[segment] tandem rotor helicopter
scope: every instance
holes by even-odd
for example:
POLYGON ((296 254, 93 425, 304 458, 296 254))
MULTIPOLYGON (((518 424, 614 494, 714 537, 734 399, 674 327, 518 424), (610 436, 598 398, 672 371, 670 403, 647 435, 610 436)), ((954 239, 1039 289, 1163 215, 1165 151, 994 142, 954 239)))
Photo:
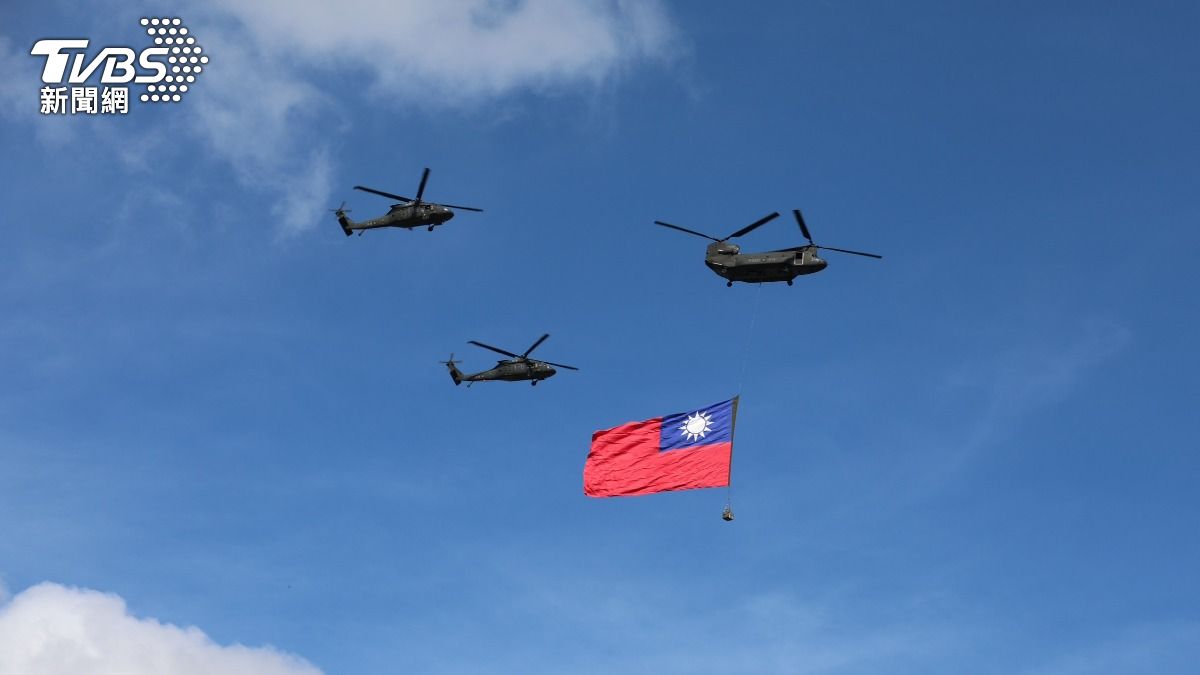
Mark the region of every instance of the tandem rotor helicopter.
POLYGON ((794 208, 793 213, 803 235, 808 241, 807 245, 766 252, 741 254, 739 246, 728 241, 746 234, 779 216, 779 212, 774 212, 747 226, 721 239, 662 221, 653 221, 658 225, 709 239, 715 242, 707 246, 705 264, 717 274, 726 279, 729 288, 736 281, 752 283, 785 281, 790 287, 795 277, 824 270, 828 263, 817 255, 817 250, 821 249, 880 259, 881 255, 818 245, 814 243, 800 210, 794 208))
POLYGON ((494 368, 471 374, 462 373, 455 365, 460 361, 455 361, 452 353, 448 362, 443 362, 447 367, 456 386, 466 381, 469 385, 479 381, 520 381, 529 380, 532 387, 541 380, 550 378, 556 374, 556 367, 578 371, 576 367, 528 358, 530 354, 549 337, 548 333, 542 336, 520 355, 476 341, 469 341, 469 343, 501 354, 512 358, 499 361, 494 368))
POLYGON ((393 204, 388 212, 381 217, 359 222, 352 221, 346 214, 350 212, 344 208, 345 203, 333 210, 346 236, 357 230, 360 236, 365 230, 387 227, 396 227, 410 229, 426 226, 430 232, 437 226, 443 224, 454 216, 453 208, 466 211, 483 212, 478 208, 446 204, 440 204, 422 201, 423 194, 430 172, 430 168, 425 168, 414 199, 363 186, 355 185, 355 189, 398 200, 403 203, 393 204))

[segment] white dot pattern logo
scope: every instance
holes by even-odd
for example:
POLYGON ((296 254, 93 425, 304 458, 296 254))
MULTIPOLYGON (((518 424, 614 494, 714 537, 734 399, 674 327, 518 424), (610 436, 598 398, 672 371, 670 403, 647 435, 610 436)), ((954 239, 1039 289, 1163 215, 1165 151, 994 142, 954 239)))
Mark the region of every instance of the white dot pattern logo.
MULTIPOLYGON (((199 56, 204 52, 195 37, 179 17, 142 17, 139 22, 156 45, 166 45, 170 55, 167 59, 169 74, 162 80, 168 83, 195 83, 197 74, 202 72, 201 64, 209 64, 208 55, 199 56), (175 45, 188 45, 181 48, 175 45)), ((146 92, 139 96, 139 101, 161 103, 180 102, 189 90, 189 86, 182 84, 151 84, 146 86, 146 92)))

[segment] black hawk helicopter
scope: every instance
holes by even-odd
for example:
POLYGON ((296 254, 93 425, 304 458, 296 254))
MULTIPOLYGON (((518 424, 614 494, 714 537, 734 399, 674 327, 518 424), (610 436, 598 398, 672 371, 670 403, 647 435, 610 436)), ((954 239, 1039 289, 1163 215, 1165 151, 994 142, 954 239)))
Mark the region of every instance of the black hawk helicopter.
POLYGON ((474 382, 491 380, 514 381, 529 380, 532 387, 542 380, 554 376, 556 372, 555 367, 573 370, 579 369, 571 366, 528 358, 529 354, 548 338, 550 334, 544 334, 520 355, 476 341, 469 341, 469 343, 501 354, 512 358, 498 361, 495 368, 472 374, 461 373, 455 365, 460 361, 455 361, 452 353, 448 362, 441 362, 447 365, 454 383, 458 385, 465 381, 469 386, 474 382))
POLYGON ((881 255, 837 248, 815 245, 799 209, 794 209, 793 213, 804 237, 809 241, 807 245, 760 253, 740 254, 740 247, 727 241, 746 234, 779 216, 779 212, 774 212, 722 239, 718 239, 699 232, 661 221, 655 221, 655 224, 705 238, 715 242, 707 246, 705 264, 717 274, 727 280, 727 286, 732 286, 734 281, 753 283, 785 281, 790 287, 797 276, 819 272, 827 266, 826 261, 817 256, 817 250, 821 249, 881 259, 881 255))
POLYGON ((350 212, 344 209, 345 203, 333 211, 347 237, 357 230, 360 236, 365 230, 386 227, 396 227, 409 229, 426 226, 430 232, 437 226, 443 224, 454 216, 453 208, 467 211, 482 212, 482 209, 471 207, 426 202, 422 201, 423 194, 430 172, 430 168, 425 168, 414 200, 413 199, 363 186, 355 185, 354 189, 363 191, 398 200, 403 203, 393 204, 387 214, 378 218, 357 222, 353 221, 345 214, 350 212))

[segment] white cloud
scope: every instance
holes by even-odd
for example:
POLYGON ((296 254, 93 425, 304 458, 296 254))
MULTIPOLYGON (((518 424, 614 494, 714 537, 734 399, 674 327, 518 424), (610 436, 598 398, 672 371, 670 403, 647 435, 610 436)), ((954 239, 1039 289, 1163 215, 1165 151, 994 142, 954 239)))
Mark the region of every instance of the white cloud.
POLYGON ((455 104, 520 88, 598 82, 629 63, 668 56, 674 42, 674 29, 663 7, 654 0, 370 0, 296 4, 287 0, 267 0, 251 3, 224 0, 225 11, 238 18, 264 51, 290 60, 335 66, 354 66, 372 74, 381 90, 403 102, 455 104))
POLYGON ((1192 622, 1141 625, 1131 628, 1119 635, 1107 640, 1097 640, 1090 644, 1081 646, 1055 657, 1051 662, 1026 671, 1028 675, 1106 675, 1110 673, 1156 675, 1194 673, 1200 660, 1200 624, 1192 622))
POLYGON ((0 113, 16 116, 26 109, 32 110, 37 104, 36 91, 38 79, 26 76, 37 69, 22 68, 21 59, 26 58, 5 36, 0 36, 0 113), (35 84, 28 85, 29 81, 35 84))
POLYGON ((1012 346, 986 357, 977 357, 963 362, 942 376, 940 383, 931 391, 930 408, 939 410, 919 422, 903 421, 903 427, 890 430, 886 435, 893 447, 898 438, 912 439, 913 445, 898 453, 906 479, 890 481, 886 493, 874 496, 894 504, 902 485, 912 496, 958 481, 963 470, 985 453, 1003 450, 1012 437, 1019 434, 1028 420, 1071 398, 1102 365, 1126 348, 1132 339, 1130 331, 1122 325, 1106 321, 1084 322, 1081 330, 1055 338, 1041 335, 1035 340, 1014 336, 1012 346), (926 433, 913 434, 911 429, 929 429, 926 433))
MULTIPOLYGON (((485 560, 492 589, 505 589, 485 598, 486 605, 498 608, 505 622, 541 636, 541 641, 512 640, 505 632, 491 636, 505 645, 503 650, 487 649, 491 671, 533 673, 743 673, 803 675, 838 675, 851 673, 948 672, 936 666, 972 644, 978 633, 968 622, 946 622, 947 605, 927 602, 927 595, 866 592, 852 583, 825 584, 794 581, 784 586, 753 582, 743 589, 745 579, 730 579, 729 586, 702 593, 679 593, 635 572, 591 575, 587 584, 580 584, 577 572, 529 570, 527 556, 517 547, 501 562, 485 560), (546 642, 571 645, 570 653, 545 662, 546 642)), ((433 645, 462 637, 419 626, 417 639, 433 645)), ((444 669, 447 674, 476 672, 468 662, 444 669)), ((434 614, 426 626, 438 626, 455 619, 434 614)))
MULTIPOLYGON (((476 107, 516 91, 602 85, 635 63, 669 58, 676 40, 673 25, 659 0, 343 0, 333 3, 295 3, 288 0, 222 1, 218 4, 197 3, 178 11, 212 60, 165 130, 139 127, 136 145, 157 156, 169 145, 176 145, 181 131, 199 141, 206 153, 229 164, 241 186, 265 193, 279 234, 290 235, 313 228, 332 205, 333 145, 352 111, 383 103, 433 110, 476 107), (312 80, 314 74, 352 81, 368 100, 334 99, 312 80)), ((0 36, 0 114, 33 121, 42 140, 61 143, 77 125, 74 118, 47 120, 36 114, 36 62, 0 36)), ((110 139, 123 158, 137 167, 139 156, 128 150, 130 138, 110 139)))
POLYGON ((332 114, 329 100, 320 91, 292 72, 290 67, 259 50, 239 32, 229 35, 206 35, 197 31, 213 58, 195 95, 186 100, 186 124, 190 130, 214 156, 229 162, 240 185, 263 190, 276 197, 271 208, 283 236, 311 228, 329 205, 333 172, 328 142, 331 130, 319 121, 332 114))
POLYGON ((150 619, 140 619, 129 614, 124 602, 118 596, 44 582, 22 592, 0 607, 0 675, 320 675, 321 671, 304 660, 268 647, 220 646, 195 627, 182 628, 150 619))
POLYGON ((963 448, 968 456, 993 443, 1017 420, 1037 410, 1043 409, 1067 397, 1077 386, 1082 378, 1123 349, 1131 340, 1130 331, 1123 326, 1105 322, 1094 322, 1084 326, 1084 332, 1068 344, 1053 346, 1045 344, 1013 350, 987 365, 974 364, 954 375, 953 395, 959 395, 966 389, 984 387, 989 397, 963 448))
POLYGON ((29 55, 28 51, 0 34, 0 117, 5 118, 35 120, 35 134, 39 140, 52 146, 61 147, 73 138, 73 130, 69 120, 61 116, 40 114, 40 90, 43 85, 41 81, 40 63, 29 55))
POLYGON ((330 205, 334 171, 330 141, 340 126, 338 117, 364 105, 364 101, 333 100, 307 80, 312 71, 349 73, 378 99, 428 109, 471 107, 518 90, 544 90, 577 85, 596 86, 638 61, 661 59, 671 54, 675 31, 664 9, 656 0, 407 0, 345 0, 335 3, 296 3, 283 0, 248 3, 231 1, 205 8, 211 21, 195 24, 194 32, 212 58, 198 95, 188 98, 189 126, 215 155, 230 162, 241 185, 268 191, 276 200, 271 210, 284 236, 313 228, 330 205))

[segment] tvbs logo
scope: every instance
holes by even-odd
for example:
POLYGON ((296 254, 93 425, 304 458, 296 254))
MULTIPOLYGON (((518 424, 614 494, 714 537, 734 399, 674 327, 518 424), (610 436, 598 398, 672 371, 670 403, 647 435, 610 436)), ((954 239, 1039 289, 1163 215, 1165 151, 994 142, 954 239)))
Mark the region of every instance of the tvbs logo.
POLYGON ((89 64, 83 51, 87 49, 90 41, 86 39, 46 39, 35 42, 30 55, 47 57, 42 74, 42 81, 47 84, 63 84, 70 58, 67 51, 74 51, 70 74, 66 82, 70 84, 82 84, 91 78, 101 64, 105 67, 99 80, 101 84, 156 83, 164 80, 169 71, 165 61, 171 49, 164 47, 153 47, 142 50, 140 54, 127 47, 104 47, 89 64), (152 74, 139 74, 134 65, 136 60, 143 70, 152 71, 152 74))
POLYGON ((140 97, 141 102, 180 102, 210 59, 179 18, 143 18, 139 21, 153 41, 153 45, 139 50, 124 46, 106 46, 93 56, 88 55, 89 39, 45 39, 35 42, 29 54, 44 58, 42 80, 45 85, 41 90, 42 114, 67 114, 68 88, 70 95, 70 113, 124 113, 128 111, 128 87, 118 85, 146 85, 140 97), (95 78, 102 87, 102 91, 94 86, 82 86, 95 78))

